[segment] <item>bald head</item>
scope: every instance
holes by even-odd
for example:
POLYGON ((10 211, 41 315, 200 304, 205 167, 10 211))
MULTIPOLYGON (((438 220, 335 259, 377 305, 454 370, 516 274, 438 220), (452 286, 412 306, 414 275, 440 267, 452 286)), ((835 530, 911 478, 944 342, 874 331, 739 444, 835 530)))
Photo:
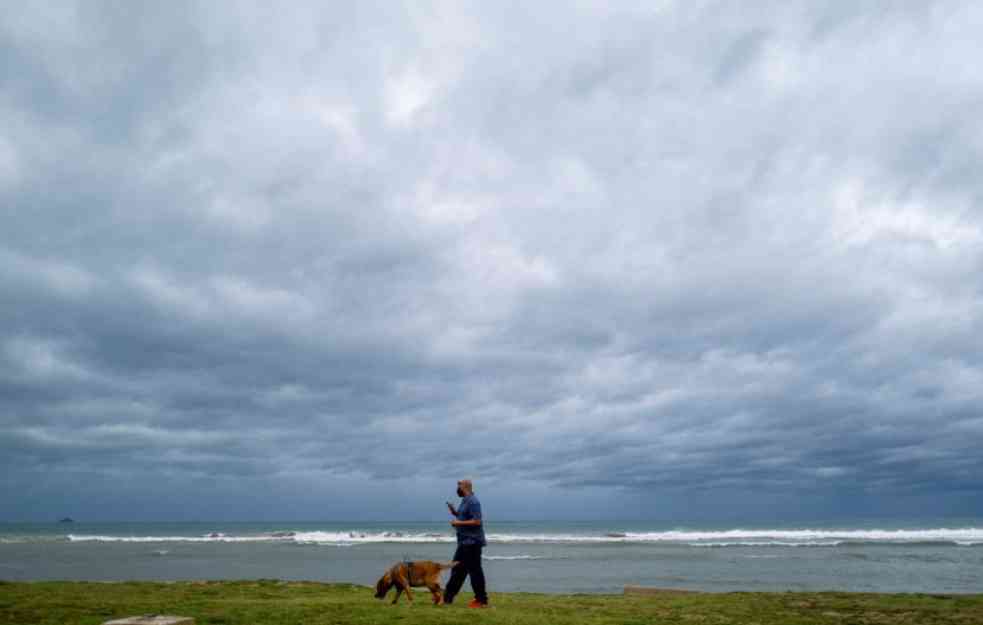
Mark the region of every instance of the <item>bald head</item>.
POLYGON ((457 482, 458 491, 458 495, 463 497, 469 495, 473 493, 473 488, 471 480, 467 479, 462 479, 457 482))

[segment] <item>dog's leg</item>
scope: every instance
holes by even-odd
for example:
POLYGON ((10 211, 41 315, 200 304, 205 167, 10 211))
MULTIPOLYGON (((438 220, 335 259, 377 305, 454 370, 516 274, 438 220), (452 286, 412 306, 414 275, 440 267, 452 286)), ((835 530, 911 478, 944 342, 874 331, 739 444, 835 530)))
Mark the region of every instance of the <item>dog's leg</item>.
POLYGON ((397 577, 400 591, 405 591, 408 600, 411 604, 413 600, 411 589, 410 591, 410 583, 409 576, 404 573, 402 573, 397 577))
POLYGON ((439 605, 443 603, 442 595, 442 591, 439 583, 432 583, 428 585, 428 587, 432 595, 432 598, 434 605, 439 605))

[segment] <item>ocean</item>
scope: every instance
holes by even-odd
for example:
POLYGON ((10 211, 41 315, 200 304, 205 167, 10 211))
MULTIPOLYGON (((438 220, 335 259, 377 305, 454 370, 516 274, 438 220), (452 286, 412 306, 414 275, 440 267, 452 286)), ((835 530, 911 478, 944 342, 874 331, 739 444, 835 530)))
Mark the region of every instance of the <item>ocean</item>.
MULTIPOLYGON (((944 519, 936 520, 741 524, 645 522, 486 522, 485 570, 490 591, 617 593, 630 584, 712 591, 845 591, 955 593, 983 593, 983 519, 944 519)), ((404 559, 450 560, 455 538, 447 523, 391 522, 262 522, 101 523, 75 522, 38 524, 0 523, 0 580, 158 580, 271 578, 372 584, 392 562, 404 559)))

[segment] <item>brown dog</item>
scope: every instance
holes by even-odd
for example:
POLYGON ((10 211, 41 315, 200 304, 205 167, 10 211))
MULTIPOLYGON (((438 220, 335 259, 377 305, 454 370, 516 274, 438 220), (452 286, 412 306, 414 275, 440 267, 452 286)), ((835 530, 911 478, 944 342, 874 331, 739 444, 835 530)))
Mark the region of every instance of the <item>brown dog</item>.
POLYGON ((375 597, 382 600, 394 585, 397 589, 392 604, 396 604, 402 592, 405 591, 409 601, 412 602, 411 586, 425 586, 431 591, 433 604, 438 605, 443 602, 439 576, 442 570, 452 568, 458 564, 456 561, 442 563, 426 560, 421 560, 410 562, 400 562, 393 565, 377 582, 375 597))

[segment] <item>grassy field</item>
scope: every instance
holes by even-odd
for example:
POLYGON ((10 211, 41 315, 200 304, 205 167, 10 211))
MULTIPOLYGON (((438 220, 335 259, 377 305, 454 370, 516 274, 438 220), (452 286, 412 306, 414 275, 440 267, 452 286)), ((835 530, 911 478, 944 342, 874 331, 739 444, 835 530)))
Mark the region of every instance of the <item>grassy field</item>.
POLYGON ((98 625, 109 619, 152 613, 164 613, 195 617, 197 625, 255 625, 431 623, 536 624, 621 624, 666 623, 707 624, 739 623, 748 625, 793 624, 983 624, 983 595, 889 595, 842 593, 778 593, 670 594, 651 596, 593 595, 492 594, 493 609, 471 610, 465 606, 471 595, 462 592, 454 606, 432 607, 425 592, 418 592, 413 606, 402 600, 396 606, 374 599, 370 588, 348 585, 261 580, 237 582, 117 583, 64 582, 0 583, 0 625, 98 625))

